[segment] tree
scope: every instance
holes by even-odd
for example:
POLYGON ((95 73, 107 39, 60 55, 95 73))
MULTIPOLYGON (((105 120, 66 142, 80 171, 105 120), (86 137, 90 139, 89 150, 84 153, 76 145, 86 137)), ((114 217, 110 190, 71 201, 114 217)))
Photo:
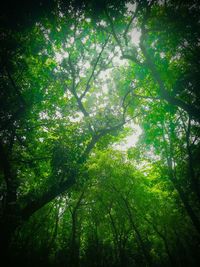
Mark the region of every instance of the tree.
POLYGON ((2 240, 0 249, 7 266, 11 266, 16 259, 21 265, 65 266, 67 263, 73 266, 167 266, 198 265, 198 256, 200 227, 199 206, 200 198, 199 175, 199 72, 198 68, 199 36, 199 10, 197 1, 193 1, 189 4, 178 1, 110 1, 99 3, 95 1, 40 1, 39 5, 26 4, 22 7, 18 5, 12 15, 9 1, 1 16, 2 28, 0 57, 1 62, 0 157, 1 168, 0 175, 0 229, 2 240), (114 145, 121 142, 132 130, 127 126, 133 122, 141 127, 142 133, 137 144, 126 152, 119 152, 114 145), (15 24, 10 18, 14 15, 15 24), (9 254, 13 255, 13 262, 9 254))

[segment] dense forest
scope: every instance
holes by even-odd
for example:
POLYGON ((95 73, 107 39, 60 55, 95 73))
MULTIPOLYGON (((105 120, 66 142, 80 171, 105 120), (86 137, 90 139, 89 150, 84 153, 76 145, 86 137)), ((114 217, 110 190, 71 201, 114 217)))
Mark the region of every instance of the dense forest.
POLYGON ((186 1, 170 0, 129 0, 88 1, 84 0, 14 1, 8 0, 1 4, 0 19, 0 177, 0 242, 1 266, 10 267, 14 266, 87 267, 133 267, 200 266, 200 59, 200 6, 197 0, 186 1))

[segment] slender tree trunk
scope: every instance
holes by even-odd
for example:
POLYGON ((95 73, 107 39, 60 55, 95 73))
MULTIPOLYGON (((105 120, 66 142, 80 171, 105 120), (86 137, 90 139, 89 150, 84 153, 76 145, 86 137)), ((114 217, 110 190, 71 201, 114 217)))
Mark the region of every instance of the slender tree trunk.
POLYGON ((122 197, 124 202, 127 209, 127 213, 132 227, 135 233, 139 243, 140 247, 142 251, 147 264, 149 265, 147 266, 152 266, 152 261, 150 256, 143 241, 142 237, 134 222, 132 215, 132 214, 128 201, 123 197, 122 197))
POLYGON ((195 174, 194 168, 193 165, 193 157, 191 149, 190 140, 191 124, 191 120, 189 119, 188 125, 188 129, 186 131, 186 142, 188 157, 188 165, 190 177, 193 192, 195 193, 200 204, 200 195, 199 186, 199 182, 195 174))
MULTIPOLYGON (((170 181, 171 181, 178 193, 182 203, 185 208, 186 211, 194 226, 194 227, 199 234, 200 234, 200 221, 198 217, 194 211, 190 204, 187 196, 185 192, 184 192, 179 184, 179 181, 177 180, 175 171, 173 167, 173 149, 171 137, 170 135, 169 152, 167 147, 165 147, 166 158, 168 167, 168 176, 170 181)), ((163 139, 165 143, 166 141, 163 133, 163 139)))
POLYGON ((72 214, 72 231, 71 246, 70 251, 71 249, 71 255, 70 255, 72 267, 78 267, 79 265, 79 246, 77 240, 77 218, 76 213, 74 214, 72 214))
POLYGON ((195 228, 200 235, 200 221, 199 219, 192 208, 186 195, 183 191, 179 184, 173 171, 171 159, 168 158, 168 162, 169 174, 169 178, 173 184, 175 188, 179 194, 181 200, 185 208, 187 213, 191 220, 195 228))
MULTIPOLYGON (((8 262, 10 258, 9 255, 11 240, 16 229, 20 222, 19 218, 17 203, 17 185, 15 177, 16 177, 14 173, 12 171, 9 158, 6 152, 6 149, 2 143, 0 141, 0 163, 3 173, 6 186, 6 192, 4 196, 3 197, 3 203, 1 212, 0 225, 0 249, 1 259, 5 261, 4 266, 8 262)), ((8 265, 9 267, 9 262, 8 265)))
POLYGON ((116 261, 119 262, 120 262, 120 246, 118 238, 119 235, 117 229, 113 218, 109 209, 108 212, 110 219, 111 224, 113 231, 112 229, 114 241, 115 247, 115 253, 116 261))
POLYGON ((71 263, 72 267, 78 267, 79 265, 79 243, 77 239, 77 212, 82 200, 84 195, 84 191, 83 190, 79 197, 77 202, 71 213, 72 219, 72 228, 71 245, 71 249, 70 247, 71 253, 71 263))
POLYGON ((189 203, 188 199, 185 194, 180 187, 181 186, 178 186, 176 182, 172 181, 175 187, 179 194, 181 200, 194 226, 198 233, 200 234, 200 221, 198 217, 197 216, 189 203))
POLYGON ((154 224, 146 218, 145 219, 151 226, 152 224, 152 226, 154 230, 162 240, 164 244, 165 248, 167 254, 172 267, 175 266, 176 266, 176 264, 171 254, 170 249, 168 244, 167 239, 164 234, 161 233, 157 228, 155 224, 154 224))

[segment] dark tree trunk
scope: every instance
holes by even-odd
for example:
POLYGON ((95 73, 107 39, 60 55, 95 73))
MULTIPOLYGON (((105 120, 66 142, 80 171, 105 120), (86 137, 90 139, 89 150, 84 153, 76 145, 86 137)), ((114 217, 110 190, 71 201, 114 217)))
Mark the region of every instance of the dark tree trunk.
POLYGON ((134 222, 132 214, 131 209, 127 200, 123 197, 123 200, 127 209, 127 213, 130 221, 130 223, 135 233, 139 244, 145 259, 147 264, 149 265, 147 266, 152 266, 152 261, 148 251, 147 250, 145 244, 141 235, 139 231, 134 222))

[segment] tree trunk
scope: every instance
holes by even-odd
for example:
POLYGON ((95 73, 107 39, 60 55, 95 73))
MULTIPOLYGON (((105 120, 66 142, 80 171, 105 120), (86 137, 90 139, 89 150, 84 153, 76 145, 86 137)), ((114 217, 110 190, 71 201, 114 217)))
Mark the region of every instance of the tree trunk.
POLYGON ((137 239, 139 244, 142 251, 147 264, 149 265, 147 266, 152 266, 152 261, 148 251, 147 250, 139 231, 136 226, 133 219, 132 214, 128 201, 123 197, 122 198, 123 200, 127 209, 127 213, 132 227, 134 231, 136 234, 137 239))
POLYGON ((158 84, 160 91, 160 97, 168 102, 170 104, 179 107, 185 111, 190 115, 190 117, 199 122, 200 122, 200 110, 196 108, 192 105, 188 104, 172 95, 167 89, 162 79, 161 78, 159 71, 158 71, 153 59, 148 53, 145 44, 145 31, 142 27, 142 32, 140 44, 140 47, 142 51, 145 58, 147 67, 148 67, 152 74, 154 81, 158 84))

